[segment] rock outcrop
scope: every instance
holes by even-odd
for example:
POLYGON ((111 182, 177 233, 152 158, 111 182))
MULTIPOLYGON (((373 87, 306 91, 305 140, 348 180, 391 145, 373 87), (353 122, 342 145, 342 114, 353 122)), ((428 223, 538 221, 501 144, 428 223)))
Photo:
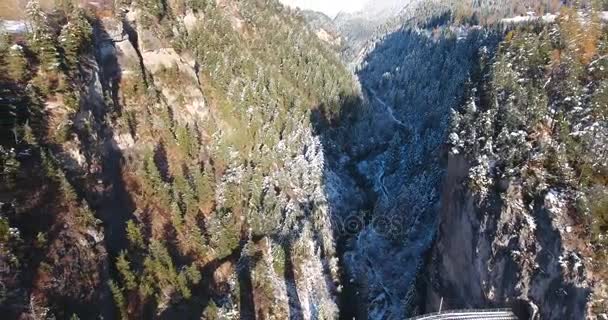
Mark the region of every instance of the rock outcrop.
POLYGON ((590 270, 589 250, 590 245, 576 235, 578 231, 571 215, 572 196, 567 193, 557 190, 551 190, 533 201, 534 206, 524 206, 521 187, 517 182, 504 181, 504 193, 494 195, 482 202, 478 195, 466 186, 469 164, 461 156, 452 156, 449 161, 447 176, 443 191, 438 237, 431 253, 427 276, 426 310, 431 312, 437 309, 443 298, 443 309, 458 309, 498 307, 512 307, 524 312, 532 319, 544 319, 583 318, 590 313, 590 297, 595 281, 590 270))

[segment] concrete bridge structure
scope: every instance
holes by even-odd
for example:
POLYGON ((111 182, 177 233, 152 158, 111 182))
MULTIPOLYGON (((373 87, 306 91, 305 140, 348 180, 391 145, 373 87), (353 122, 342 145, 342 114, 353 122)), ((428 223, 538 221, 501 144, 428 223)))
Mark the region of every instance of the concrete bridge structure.
POLYGON ((460 310, 444 311, 415 317, 407 320, 525 320, 520 318, 510 309, 493 309, 489 310, 460 310))

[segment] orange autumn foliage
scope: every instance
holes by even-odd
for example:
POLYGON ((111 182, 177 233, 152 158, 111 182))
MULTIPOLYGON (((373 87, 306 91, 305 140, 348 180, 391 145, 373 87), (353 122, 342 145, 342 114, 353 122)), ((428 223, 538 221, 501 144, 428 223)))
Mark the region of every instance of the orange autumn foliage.
POLYGON ((590 62, 597 53, 599 38, 601 34, 601 23, 600 18, 597 12, 592 12, 589 17, 582 16, 577 9, 568 7, 563 7, 560 12, 560 16, 559 20, 562 32, 568 49, 576 54, 581 63, 586 64, 590 62))

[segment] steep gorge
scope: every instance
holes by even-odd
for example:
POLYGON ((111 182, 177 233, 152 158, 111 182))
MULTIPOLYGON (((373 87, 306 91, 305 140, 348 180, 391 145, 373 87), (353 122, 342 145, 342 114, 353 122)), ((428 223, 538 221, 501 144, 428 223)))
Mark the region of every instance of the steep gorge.
MULTIPOLYGON (((47 52, 49 46, 29 39, 2 48, 3 87, 2 103, 18 111, 14 123, 2 127, 7 137, 2 151, 3 185, 0 243, 2 258, 0 309, 12 318, 36 317, 234 319, 398 319, 435 310, 443 297, 446 308, 472 308, 521 306, 533 311, 538 307, 543 318, 584 317, 600 313, 588 298, 601 286, 584 242, 586 234, 573 207, 574 198, 585 194, 587 186, 561 185, 558 180, 575 177, 581 171, 540 173, 547 181, 522 182, 526 161, 510 158, 509 150, 530 151, 516 141, 543 146, 558 141, 555 132, 539 134, 537 117, 521 111, 530 106, 508 94, 529 88, 561 91, 547 84, 561 76, 559 65, 550 63, 547 44, 535 42, 532 35, 547 35, 542 26, 532 24, 506 37, 505 29, 455 23, 411 24, 385 35, 369 47, 353 79, 332 51, 305 27, 301 17, 273 1, 147 1, 123 3, 121 9, 40 21, 39 40, 60 34, 56 55, 47 52), (49 207, 32 208, 27 205, 41 193, 49 207), (520 43, 537 44, 539 57, 527 58, 529 50, 520 43), (502 69, 513 71, 509 79, 522 87, 496 77, 502 69), (526 137, 503 138, 500 133, 503 127, 526 137), (505 114, 517 114, 519 122, 503 125, 505 114), (14 70, 22 60, 29 71, 20 74, 14 70), (40 183, 37 188, 30 187, 33 174, 40 183), (70 55, 73 40, 77 45, 76 56, 70 55), (66 283, 81 284, 68 289, 66 283)), ((580 105, 601 106, 605 86, 585 83, 580 105)), ((603 69, 576 77, 604 81, 603 69)), ((576 118, 567 123, 578 130, 588 122, 576 118)), ((602 59, 584 61, 584 67, 603 66, 602 59)), ((577 48, 562 48, 553 40, 565 58, 577 48)), ((572 159, 558 159, 558 167, 568 168, 572 159)), ((550 153, 541 147, 536 155, 545 160, 550 153)), ((602 195, 602 181, 589 184, 602 195)), ((607 146, 600 142, 596 159, 607 146)), ((600 46, 593 58, 604 56, 600 46)), ((596 115, 602 129, 606 120, 596 115)), ((562 70, 573 63, 564 59, 562 70)), ((530 157, 531 168, 539 157, 530 157)))
POLYGON ((590 11, 578 11, 583 27, 571 19, 572 9, 564 9, 554 22, 532 19, 520 26, 483 26, 450 24, 449 19, 433 24, 408 26, 382 37, 371 46, 357 72, 366 101, 355 117, 349 118, 348 125, 329 136, 339 162, 334 167, 348 166, 370 202, 357 213, 346 212, 338 216, 347 235, 343 260, 349 296, 359 308, 348 310, 348 317, 388 319, 436 311, 441 304, 444 309, 494 308, 511 307, 524 319, 601 318, 604 313, 603 246, 595 231, 605 211, 605 144, 602 140, 606 129, 601 110, 605 67, 596 66, 605 59, 597 52, 605 38, 597 14, 590 11), (591 40, 595 45, 582 50, 583 34, 591 40), (568 152, 581 152, 588 158, 582 161, 568 152), (601 204, 587 203, 592 197, 601 204), (336 150, 335 145, 349 146, 336 150))
POLYGON ((457 41, 455 37, 430 38, 426 30, 404 29, 387 36, 371 50, 358 74, 367 100, 350 120, 348 126, 336 129, 331 137, 341 142, 331 144, 348 146, 337 151, 342 162, 332 166, 337 169, 350 161, 361 188, 372 194, 366 207, 355 211, 337 212, 344 223, 343 230, 348 236, 343 261, 353 290, 357 293, 354 304, 364 306, 353 314, 359 318, 385 319, 406 317, 420 312, 419 276, 425 265, 425 254, 431 247, 436 234, 442 185, 444 177, 447 153, 445 142, 450 129, 450 109, 457 108, 463 97, 466 80, 473 74, 482 47, 496 45, 496 36, 490 33, 472 32, 465 40, 457 41))

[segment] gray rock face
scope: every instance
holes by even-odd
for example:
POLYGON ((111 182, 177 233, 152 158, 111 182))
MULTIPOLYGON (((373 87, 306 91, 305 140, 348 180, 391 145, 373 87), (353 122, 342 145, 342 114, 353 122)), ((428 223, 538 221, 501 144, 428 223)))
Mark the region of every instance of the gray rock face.
POLYGON ((519 301, 523 301, 532 319, 583 319, 590 315, 589 302, 593 281, 589 271, 590 261, 582 258, 580 253, 587 244, 568 234, 567 226, 574 224, 567 212, 572 202, 571 194, 556 190, 549 190, 543 198, 536 199, 531 207, 524 206, 520 186, 517 182, 512 182, 503 194, 493 196, 482 204, 478 194, 468 189, 463 183, 468 171, 468 164, 464 159, 456 156, 450 158, 447 178, 442 197, 442 206, 438 238, 431 255, 431 262, 427 271, 429 282, 426 298, 426 310, 435 311, 444 296, 443 309, 495 307, 520 307, 519 301))

